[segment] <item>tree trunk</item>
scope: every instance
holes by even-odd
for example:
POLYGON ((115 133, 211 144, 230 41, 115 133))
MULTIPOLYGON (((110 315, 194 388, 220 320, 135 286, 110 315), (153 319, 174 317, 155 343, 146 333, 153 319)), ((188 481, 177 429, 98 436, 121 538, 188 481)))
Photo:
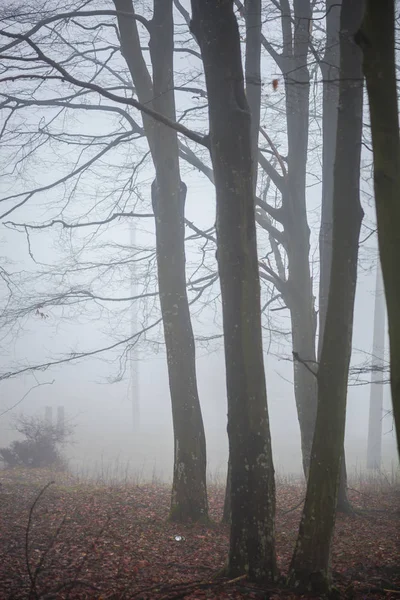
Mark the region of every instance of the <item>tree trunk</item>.
POLYGON ((253 163, 253 188, 254 194, 256 193, 258 164, 258 146, 260 122, 261 100, 261 32, 262 28, 261 17, 261 0, 247 0, 245 5, 246 38, 245 71, 246 95, 251 115, 251 140, 253 163))
POLYGON ((319 323, 318 356, 321 355, 329 291, 332 254, 333 202, 334 170, 339 96, 340 62, 340 48, 339 43, 340 21, 341 0, 326 0, 325 6, 326 16, 326 35, 325 50, 320 69, 323 79, 323 105, 322 128, 323 147, 322 158, 322 189, 321 222, 319 236, 320 268, 319 303, 319 323))
POLYGON ((221 287, 228 404, 228 430, 231 465, 231 519, 228 573, 232 578, 246 573, 251 580, 273 580, 276 575, 274 516, 275 512, 275 488, 265 382, 261 329, 260 289, 257 254, 251 143, 251 121, 249 107, 245 96, 238 26, 234 13, 232 0, 217 3, 213 0, 192 0, 192 30, 199 43, 204 66, 209 105, 211 155, 216 185, 218 262, 221 287))
MULTIPOLYGON (((339 93, 340 61, 340 46, 339 41, 341 1, 335 0, 326 0, 326 37, 324 57, 320 67, 323 78, 323 108, 322 129, 323 141, 321 224, 319 238, 320 266, 318 359, 320 359, 324 332, 330 281, 330 272, 332 256, 333 185, 339 93)), ((337 509, 341 512, 351 513, 353 509, 348 498, 347 485, 347 474, 344 447, 337 509)))
POLYGON ((373 341, 372 356, 374 361, 371 376, 369 418, 367 446, 367 469, 377 470, 381 470, 382 450, 382 429, 383 407, 383 376, 384 356, 385 334, 385 300, 383 288, 382 274, 379 257, 376 272, 374 316, 373 341))
MULTIPOLYGON (((177 132, 143 115, 143 123, 154 163, 156 178, 152 186, 152 201, 155 217, 159 296, 162 314, 166 347, 174 433, 174 468, 170 518, 176 522, 205 521, 208 512, 206 484, 206 450, 205 437, 197 386, 195 360, 195 347, 186 288, 184 227, 184 214, 186 187, 180 178, 177 132)), ((150 26, 150 51, 153 73, 153 82, 143 59, 135 20, 122 15, 117 18, 121 39, 121 49, 130 70, 140 103, 148 103, 155 110, 172 120, 176 120, 174 93, 173 62, 173 31, 172 0, 154 0, 154 12, 150 26)), ((133 13, 132 0, 114 0, 117 11, 133 13)))
MULTIPOLYGON (((291 281, 296 280, 297 289, 303 289, 303 303, 298 296, 294 301, 291 296, 288 300, 291 314, 292 330, 292 346, 295 353, 294 364, 294 389, 297 412, 300 427, 303 470, 306 478, 308 478, 309 466, 315 423, 317 404, 317 383, 316 376, 317 368, 315 352, 315 332, 316 326, 312 300, 308 290, 305 290, 307 282, 311 285, 311 281, 306 279, 301 281, 298 272, 293 274, 291 281)), ((304 258, 299 257, 299 263, 304 258)))
POLYGON ((304 472, 307 477, 315 422, 317 396, 316 379, 304 363, 315 370, 316 364, 315 342, 316 326, 316 317, 309 261, 310 239, 310 232, 307 220, 306 195, 306 174, 309 120, 309 72, 307 66, 311 9, 309 0, 294 0, 294 15, 293 38, 289 40, 293 47, 292 55, 286 47, 287 55, 283 64, 286 96, 286 113, 288 142, 287 175, 282 194, 282 223, 284 227, 288 260, 288 279, 284 299, 291 313, 293 350, 300 359, 294 361, 294 390, 300 429, 304 472))
POLYGON ((357 42, 361 45, 364 54, 363 67, 366 79, 369 102, 374 164, 374 181, 379 247, 387 309, 389 333, 392 403, 399 455, 400 457, 400 317, 399 313, 400 299, 400 270, 399 266, 400 242, 400 152, 399 127, 396 80, 394 23, 394 0, 381 0, 377 2, 367 0, 365 13, 361 28, 356 37, 357 42))
POLYGON ((362 83, 361 54, 354 45, 353 37, 362 17, 363 0, 347 0, 343 5, 341 16, 341 59, 336 157, 334 173, 333 220, 331 277, 323 343, 318 374, 318 407, 306 498, 297 541, 290 569, 289 580, 295 588, 321 594, 326 593, 329 589, 330 552, 335 520, 344 438, 348 376, 351 352, 354 304, 356 285, 359 235, 363 214, 359 197, 359 181, 362 127, 362 83))
MULTIPOLYGON (((246 88, 246 95, 251 115, 251 145, 252 157, 258 156, 258 146, 260 122, 261 100, 261 33, 262 29, 261 16, 261 0, 247 0, 244 11, 246 26, 245 78, 246 88)), ((228 467, 224 506, 222 522, 226 523, 230 523, 230 495, 231 491, 230 480, 230 462, 228 459, 228 467)), ((258 161, 254 157, 253 161, 253 193, 256 194, 258 171, 258 161)))

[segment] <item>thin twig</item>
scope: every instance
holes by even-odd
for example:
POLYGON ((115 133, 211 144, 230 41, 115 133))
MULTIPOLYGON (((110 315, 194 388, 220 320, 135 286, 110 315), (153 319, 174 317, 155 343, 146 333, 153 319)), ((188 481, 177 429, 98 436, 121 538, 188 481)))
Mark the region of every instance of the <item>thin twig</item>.
POLYGON ((29 537, 33 514, 35 508, 40 499, 49 487, 55 483, 55 481, 50 481, 39 492, 30 508, 29 513, 28 521, 26 529, 25 540, 25 557, 26 563, 29 579, 31 583, 31 588, 29 594, 29 598, 34 597, 39 600, 39 596, 36 589, 36 578, 32 572, 29 560, 29 537))
POLYGON ((23 397, 10 407, 0 413, 0 417, 1 417, 9 412, 22 403, 25 398, 35 389, 42 386, 46 385, 50 385, 54 384, 55 380, 54 379, 50 382, 46 382, 40 383, 32 387, 25 393, 23 397))
POLYGON ((303 504, 305 500, 305 497, 301 499, 300 502, 293 507, 287 510, 283 511, 279 511, 278 515, 286 515, 292 512, 293 512, 303 504))
POLYGON ((309 365, 308 363, 310 362, 316 365, 318 365, 319 364, 315 361, 307 361, 301 358, 297 352, 293 351, 292 353, 294 360, 305 366, 308 371, 315 377, 317 378, 318 376, 318 372, 313 370, 309 365))
POLYGON ((43 551, 33 577, 35 588, 36 586, 36 582, 39 575, 42 570, 46 558, 53 547, 66 521, 66 516, 64 516, 60 524, 52 537, 49 542, 45 550, 43 551))

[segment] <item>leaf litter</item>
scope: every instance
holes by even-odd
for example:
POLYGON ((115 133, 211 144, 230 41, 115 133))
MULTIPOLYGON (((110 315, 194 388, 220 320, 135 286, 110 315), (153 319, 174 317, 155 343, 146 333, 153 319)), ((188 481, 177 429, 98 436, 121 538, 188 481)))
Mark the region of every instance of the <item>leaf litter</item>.
MULTIPOLYGON (((253 586, 242 577, 230 581, 215 575, 223 569, 227 557, 229 528, 221 522, 225 490, 215 485, 209 487, 209 514, 212 521, 208 526, 203 524, 179 525, 168 521, 170 490, 167 485, 152 484, 111 486, 79 483, 72 476, 33 470, 2 470, 0 474, 0 600, 17 600, 29 598, 37 600, 130 600, 216 599, 267 598, 274 600, 299 598, 283 586, 268 589, 253 586), (32 512, 33 504, 39 493, 50 480, 56 481, 43 493, 32 512), (27 535, 27 525, 31 512, 31 524, 27 535)), ((350 493, 352 504, 361 510, 352 515, 338 515, 332 557, 333 579, 339 597, 351 599, 400 598, 400 492, 394 488, 387 490, 372 489, 366 494, 353 489, 350 493)), ((277 515, 276 530, 278 565, 283 576, 287 572, 298 529, 305 486, 285 483, 277 485, 277 515)))

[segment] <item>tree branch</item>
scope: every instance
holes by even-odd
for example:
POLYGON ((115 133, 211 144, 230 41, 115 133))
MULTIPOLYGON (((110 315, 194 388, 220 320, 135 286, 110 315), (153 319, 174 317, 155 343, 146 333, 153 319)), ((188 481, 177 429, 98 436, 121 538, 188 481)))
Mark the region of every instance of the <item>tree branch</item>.
POLYGON ((261 167, 271 179, 274 184, 277 188, 282 194, 284 187, 284 178, 280 175, 269 161, 264 156, 260 150, 258 156, 258 160, 261 167))
POLYGON ((121 213, 115 213, 108 218, 102 220, 83 223, 80 222, 76 223, 68 223, 61 219, 55 219, 47 223, 39 225, 19 223, 11 221, 7 221, 3 224, 7 226, 12 226, 16 228, 33 229, 35 230, 46 229, 58 224, 67 229, 72 229, 84 227, 103 225, 111 222, 116 219, 124 217, 135 218, 137 217, 142 218, 155 218, 153 213, 120 212, 121 213))
POLYGON ((203 173, 209 180, 214 185, 214 179, 213 168, 209 167, 199 158, 197 154, 192 151, 189 147, 178 140, 179 152, 180 157, 197 169, 203 173))
POLYGON ((21 404, 30 393, 35 389, 39 387, 41 387, 45 385, 50 385, 54 384, 55 380, 53 379, 52 381, 40 383, 32 387, 14 404, 2 412, 0 413, 0 417, 4 416, 6 414, 21 404))
POLYGON ((294 360, 298 362, 304 366, 314 377, 318 378, 318 371, 314 371, 309 365, 310 362, 314 364, 318 367, 318 363, 315 361, 307 361, 301 358, 297 352, 294 351, 292 352, 294 360))
POLYGON ((284 233, 280 231, 274 226, 272 224, 267 214, 261 209, 255 211, 255 217, 258 224, 264 229, 279 243, 285 248, 286 243, 284 233))
POLYGON ((124 139, 132 135, 132 132, 125 132, 119 136, 88 161, 73 171, 62 177, 56 181, 36 189, 29 192, 23 192, 4 197, 0 199, 0 202, 3 202, 19 198, 25 196, 23 200, 0 215, 0 219, 2 219, 10 214, 22 206, 34 195, 40 192, 49 190, 61 183, 64 183, 73 177, 85 170, 112 148, 119 144, 124 139))
POLYGON ((264 211, 274 220, 280 223, 282 223, 282 209, 280 208, 276 208, 271 206, 264 200, 257 196, 255 200, 256 200, 256 205, 258 206, 264 211))
POLYGON ((263 127, 260 127, 260 131, 262 135, 268 143, 280 166, 282 171, 283 178, 287 178, 287 172, 286 167, 284 163, 280 154, 279 154, 275 145, 263 127))
MULTIPOLYGON (((39 78, 43 80, 50 79, 61 79, 81 88, 89 89, 96 92, 100 95, 109 99, 117 103, 130 105, 145 114, 171 128, 199 144, 209 149, 209 142, 207 137, 197 133, 178 123, 166 117, 134 99, 116 95, 96 84, 78 79, 64 69, 61 65, 44 54, 40 48, 31 40, 26 35, 18 34, 12 34, 8 32, 2 31, 1 34, 7 37, 24 41, 36 52, 39 59, 60 73, 61 77, 53 76, 46 76, 28 75, 27 78, 39 78)), ((1 79, 4 81, 16 79, 15 77, 1 79)))
POLYGON ((54 22, 65 19, 66 20, 78 17, 109 16, 115 16, 122 15, 125 17, 131 18, 136 20, 149 29, 149 21, 140 15, 113 10, 98 10, 96 11, 73 11, 62 13, 48 17, 40 21, 21 37, 12 34, 10 35, 6 35, 10 32, 5 32, 4 30, 0 30, 0 35, 4 35, 6 37, 14 37, 14 41, 4 46, 0 47, 0 52, 2 53, 18 45, 26 37, 30 37, 36 33, 42 28, 54 22))
POLYGON ((12 378, 25 373, 37 371, 45 371, 51 367, 71 362, 85 358, 102 354, 120 347, 121 346, 127 344, 133 340, 138 338, 158 325, 162 322, 162 318, 160 318, 140 331, 126 338, 107 346, 84 352, 74 352, 62 358, 44 363, 24 367, 16 370, 3 373, 0 373, 0 381, 12 378))

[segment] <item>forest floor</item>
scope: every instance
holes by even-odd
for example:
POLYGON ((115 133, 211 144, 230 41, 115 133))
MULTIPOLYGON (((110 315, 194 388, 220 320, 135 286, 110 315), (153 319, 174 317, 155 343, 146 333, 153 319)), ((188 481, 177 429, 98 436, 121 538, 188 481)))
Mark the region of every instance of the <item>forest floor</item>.
MULTIPOLYGON (((79 482, 70 475, 42 471, 0 470, 0 600, 34 599, 39 600, 77 599, 118 600, 228 599, 251 598, 276 600, 298 598, 282 587, 270 590, 255 588, 243 579, 229 581, 212 577, 224 564, 228 548, 228 528, 220 524, 224 495, 222 486, 210 486, 209 491, 209 508, 214 524, 210 526, 179 526, 167 521, 170 497, 169 487, 158 483, 137 485, 124 484, 111 486, 79 482), (35 499, 46 484, 52 480, 56 481, 46 489, 34 506, 35 499)), ((350 491, 351 499, 360 512, 354 516, 338 515, 332 560, 334 581, 340 598, 358 599, 389 598, 400 600, 400 490, 393 485, 360 484, 350 491)), ((304 499, 304 487, 287 481, 277 485, 277 547, 279 567, 283 575, 287 571, 298 529, 301 507, 291 510, 304 499)))

